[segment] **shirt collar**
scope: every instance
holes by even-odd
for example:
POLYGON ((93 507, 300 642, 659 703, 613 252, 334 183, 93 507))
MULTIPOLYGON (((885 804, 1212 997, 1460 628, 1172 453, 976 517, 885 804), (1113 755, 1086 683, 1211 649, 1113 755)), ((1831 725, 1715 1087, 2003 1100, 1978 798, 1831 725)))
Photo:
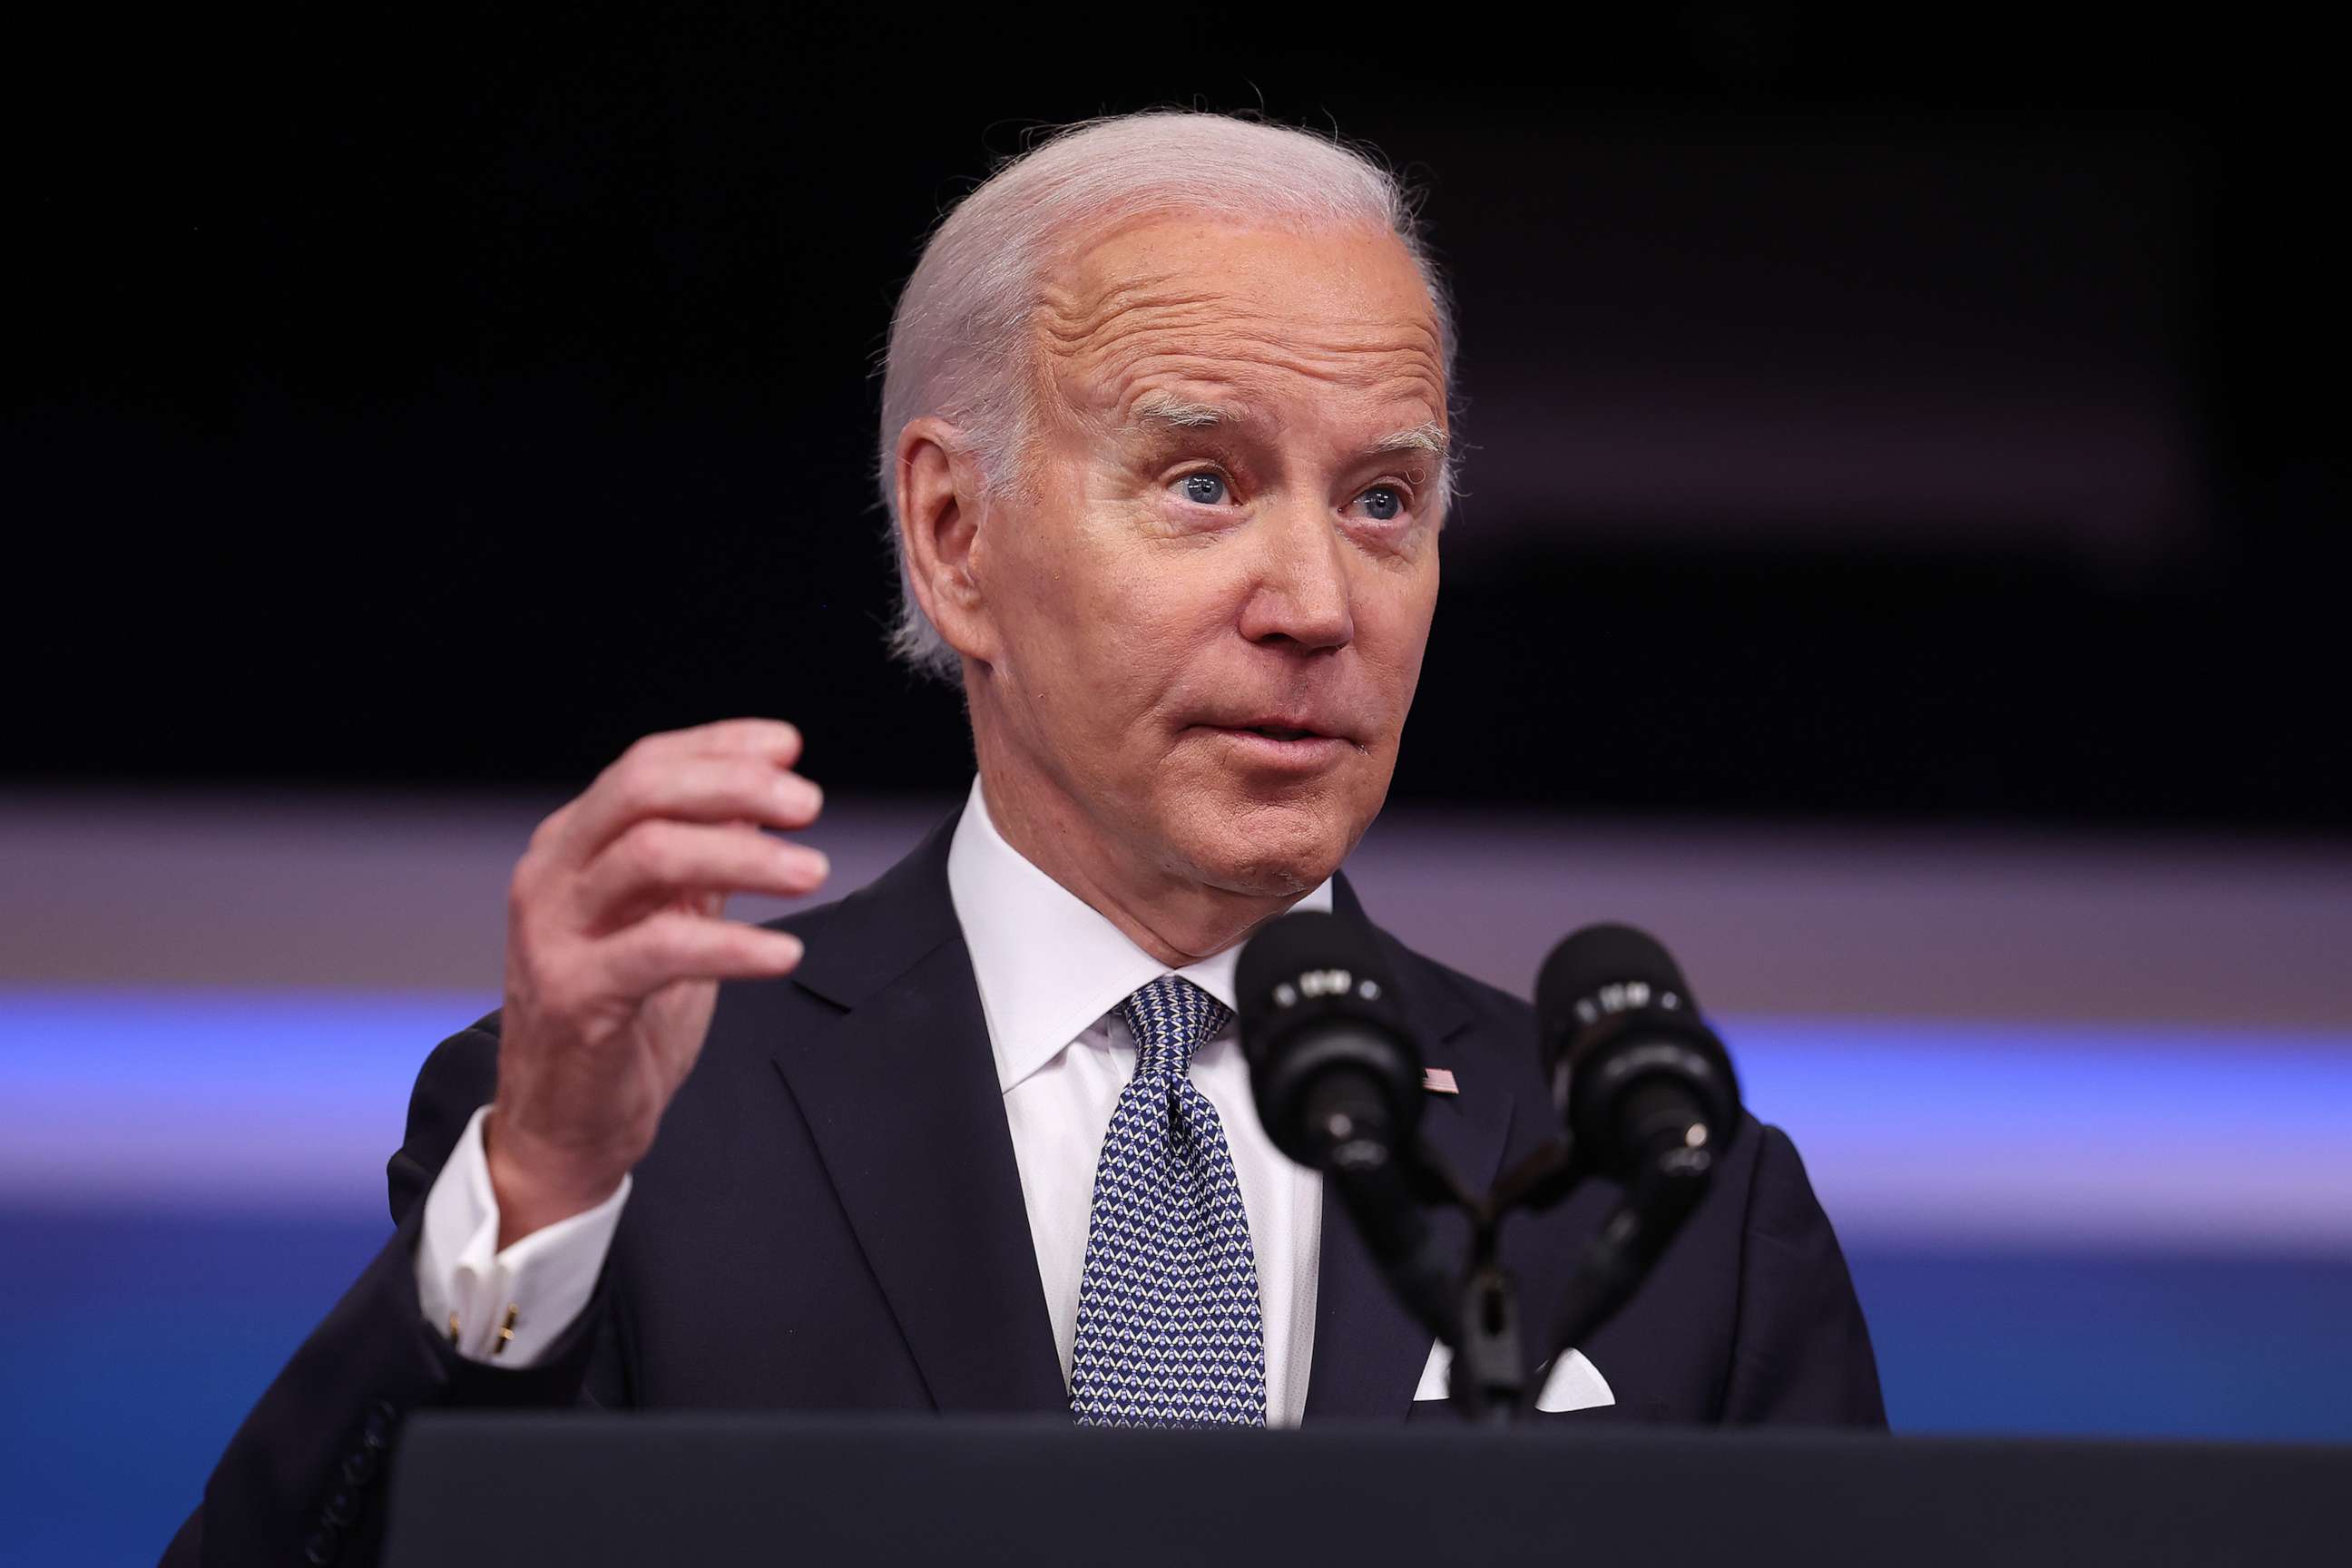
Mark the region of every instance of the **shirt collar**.
MULTIPOLYGON (((1139 947, 1109 920, 1045 874, 1003 839, 992 821, 976 778, 950 847, 947 870, 951 900, 970 953, 995 1058, 1001 1089, 1007 1091, 1044 1066, 1135 990, 1171 971, 1139 947)), ((1236 1006, 1235 972, 1241 947, 1237 944, 1173 973, 1192 982, 1229 1008, 1236 1006)), ((1333 891, 1328 879, 1292 908, 1329 911, 1333 891)))

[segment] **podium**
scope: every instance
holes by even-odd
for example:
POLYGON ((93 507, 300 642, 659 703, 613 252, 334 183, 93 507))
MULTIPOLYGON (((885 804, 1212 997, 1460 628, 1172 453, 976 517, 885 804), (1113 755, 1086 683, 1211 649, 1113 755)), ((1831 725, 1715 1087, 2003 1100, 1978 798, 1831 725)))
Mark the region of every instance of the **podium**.
POLYGON ((1502 1430, 1423 1425, 1222 1433, 1079 1430, 1059 1421, 690 1415, 572 1415, 419 1413, 404 1432, 394 1477, 386 1560, 394 1568, 713 1563, 873 1563, 950 1561, 962 1568, 1224 1568, 1509 1563, 1959 1565, 2285 1564, 2352 1559, 2352 1448, 1927 1438, 1786 1430, 1738 1432, 1559 1423, 1502 1430))

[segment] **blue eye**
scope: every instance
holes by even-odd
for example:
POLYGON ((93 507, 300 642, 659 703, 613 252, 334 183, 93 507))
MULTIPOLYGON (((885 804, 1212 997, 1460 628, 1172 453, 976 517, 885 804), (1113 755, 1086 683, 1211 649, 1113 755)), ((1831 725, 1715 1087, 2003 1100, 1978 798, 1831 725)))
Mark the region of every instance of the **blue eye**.
POLYGON ((1226 489, 1225 481, 1220 475, 1203 472, 1187 476, 1180 481, 1186 499, 1199 504, 1215 506, 1225 499, 1226 489))
POLYGON ((1378 486, 1367 491, 1360 498, 1370 510, 1370 514, 1375 521, 1386 521, 1394 520, 1401 512, 1403 503, 1399 492, 1388 486, 1378 486))

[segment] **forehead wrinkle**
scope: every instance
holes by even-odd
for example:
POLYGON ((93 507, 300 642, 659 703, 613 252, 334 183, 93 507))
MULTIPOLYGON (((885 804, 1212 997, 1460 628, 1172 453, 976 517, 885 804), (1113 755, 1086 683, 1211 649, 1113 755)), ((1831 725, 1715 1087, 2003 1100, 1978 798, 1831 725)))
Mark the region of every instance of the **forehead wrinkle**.
POLYGON ((1267 312, 1221 294, 1178 291, 1151 295, 1147 285, 1125 285, 1102 291, 1089 305, 1067 289, 1048 289, 1034 320, 1049 355, 1082 375, 1089 371, 1111 379, 1133 375, 1144 360, 1214 351, 1215 356, 1255 358, 1304 374, 1360 377, 1364 360, 1412 356, 1428 362, 1431 382, 1439 382, 1440 342, 1432 322, 1355 318, 1301 323, 1295 316, 1267 312))
POLYGON ((1297 389, 1284 384, 1294 378, 1397 399, 1418 398, 1435 414, 1444 407, 1444 377, 1433 363, 1416 354, 1387 354, 1370 363, 1352 357, 1306 359, 1293 355, 1211 356, 1193 352, 1154 351, 1114 357, 1113 362, 1095 367, 1096 402, 1131 418, 1137 400, 1155 391, 1214 408, 1214 400, 1197 396, 1190 388, 1233 387, 1243 405, 1280 402, 1297 389))
POLYGON ((1043 290, 1034 318, 1042 336, 1074 350, 1097 338, 1114 340, 1155 326, 1180 327, 1214 319, 1222 302, 1213 291, 1169 288, 1172 279, 1126 279, 1087 297, 1067 288, 1049 287, 1043 290))
MULTIPOLYGON (((1041 285, 1034 315, 1042 333, 1072 345, 1099 334, 1118 336, 1153 325, 1176 327, 1220 319, 1259 326, 1288 337, 1302 331, 1297 314, 1276 315, 1260 309, 1247 297, 1197 281, 1197 277, 1180 270, 1118 277, 1089 289, 1069 282, 1067 274, 1041 285)), ((1353 347, 1364 333, 1393 332, 1400 324, 1394 318, 1352 316, 1334 313, 1307 326, 1355 331, 1355 340, 1341 339, 1338 346, 1353 347)), ((1408 329, 1434 354, 1440 345, 1434 320, 1423 313, 1408 329)))
POLYGON ((1176 340, 1167 346, 1175 353, 1192 345, 1183 341, 1188 333, 1215 339, 1218 351, 1227 353, 1251 346, 1286 350, 1329 361, 1409 353, 1437 363, 1441 350, 1435 332, 1427 324, 1361 320, 1303 323, 1295 317, 1239 308, 1225 300, 1202 300, 1126 307, 1081 333, 1066 334, 1056 326, 1046 334, 1073 358, 1104 357, 1140 338, 1155 336, 1176 340))
POLYGON ((1423 402, 1434 412, 1445 407, 1441 342, 1431 319, 1328 315, 1302 321, 1296 311, 1270 311, 1219 288, 1202 288, 1191 273, 1120 278, 1098 289, 1082 289, 1065 279, 1042 290, 1032 314, 1041 353, 1034 363, 1049 404, 1071 414, 1129 427, 1144 422, 1162 432, 1181 426, 1171 419, 1139 418, 1138 401, 1156 389, 1192 405, 1181 428, 1210 428, 1200 414, 1218 411, 1225 426, 1245 422, 1254 405, 1279 403, 1291 389, 1278 386, 1289 375, 1423 402), (1236 389, 1238 408, 1214 410, 1191 395, 1193 389, 1223 385, 1236 389))

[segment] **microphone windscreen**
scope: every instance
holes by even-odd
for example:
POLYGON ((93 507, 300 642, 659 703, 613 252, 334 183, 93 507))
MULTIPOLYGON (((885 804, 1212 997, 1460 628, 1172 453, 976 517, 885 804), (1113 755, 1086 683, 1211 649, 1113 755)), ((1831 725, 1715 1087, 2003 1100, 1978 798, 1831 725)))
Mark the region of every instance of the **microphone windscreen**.
POLYGON ((1412 1133, 1423 1109, 1419 1054, 1370 933, 1361 924, 1317 910, 1278 916, 1247 942, 1235 968, 1240 1041, 1260 1120, 1277 1148, 1300 1163, 1328 1169, 1337 1148, 1331 1130, 1344 1125, 1354 1143, 1393 1151, 1412 1133), (1335 1096, 1351 1107, 1344 1117, 1334 1117, 1335 1096))
POLYGON ((1372 982, 1374 998, 1391 992, 1379 955, 1363 928, 1325 911, 1301 910, 1279 916, 1246 942, 1237 964, 1235 982, 1241 1033, 1245 1043, 1254 1038, 1270 1018, 1315 997, 1297 994, 1302 977, 1345 973, 1351 977, 1348 989, 1360 995, 1364 981, 1372 982))
POLYGON ((1536 997, 1539 1026, 1548 1040, 1595 1021, 1580 1014, 1580 1005, 1587 1006, 1606 988, 1639 984, 1654 995, 1671 994, 1678 999, 1668 1005, 1695 1010, 1696 1005, 1676 963, 1658 940, 1629 924, 1605 923, 1586 926, 1559 942, 1539 971, 1536 997))

